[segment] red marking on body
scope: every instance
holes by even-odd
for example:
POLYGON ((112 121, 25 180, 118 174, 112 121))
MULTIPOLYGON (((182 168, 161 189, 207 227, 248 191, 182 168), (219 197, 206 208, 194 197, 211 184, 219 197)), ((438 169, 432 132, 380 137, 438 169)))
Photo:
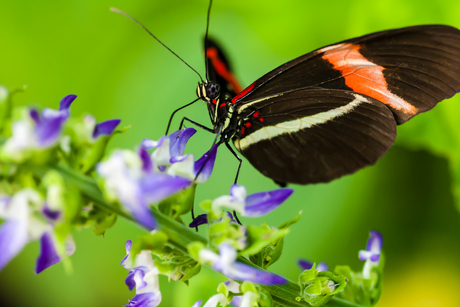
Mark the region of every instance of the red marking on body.
POLYGON ((241 92, 242 88, 241 86, 235 77, 228 69, 224 62, 219 58, 218 50, 213 47, 211 47, 207 49, 206 56, 210 59, 212 64, 216 70, 217 74, 226 80, 231 86, 235 93, 241 92))
POLYGON ((325 52, 321 57, 332 64, 334 69, 340 71, 345 80, 345 84, 354 91, 374 98, 395 109, 411 114, 416 114, 418 109, 400 97, 390 92, 385 78, 383 74, 384 67, 378 65, 365 58, 359 51, 362 46, 349 43, 343 43, 335 46, 330 46, 319 50, 318 53, 325 52))
POLYGON ((251 126, 251 124, 252 123, 249 122, 245 123, 245 126, 248 128, 252 127, 251 126))
POLYGON ((213 98, 212 103, 216 104, 218 102, 216 101, 218 100, 214 99, 213 98))
POLYGON ((259 121, 262 122, 265 120, 263 118, 259 118, 259 121))
POLYGON ((220 107, 224 107, 225 105, 225 103, 221 103, 220 106, 220 107))
POLYGON ((245 127, 241 127, 241 135, 244 135, 245 131, 245 127))
POLYGON ((261 112, 257 111, 253 114, 253 117, 258 117, 260 113, 261 112))
POLYGON ((235 104, 236 101, 243 97, 253 89, 255 85, 255 82, 254 82, 245 89, 242 91, 232 99, 232 103, 235 104))

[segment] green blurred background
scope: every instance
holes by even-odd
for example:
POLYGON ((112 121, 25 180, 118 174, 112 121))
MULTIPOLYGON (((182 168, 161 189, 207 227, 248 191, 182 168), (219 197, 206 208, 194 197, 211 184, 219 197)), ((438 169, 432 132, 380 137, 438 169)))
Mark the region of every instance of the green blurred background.
MULTIPOLYGON (((275 212, 263 218, 271 225, 279 225, 303 210, 303 217, 286 239, 283 258, 272 267, 274 271, 295 280, 300 272, 295 263, 300 256, 332 265, 349 264, 358 271, 362 266, 357 257, 358 250, 364 248, 369 230, 375 229, 383 233, 386 259, 383 296, 378 306, 460 306, 460 263, 460 220, 456 207, 459 202, 460 154, 460 95, 399 127, 396 145, 376 165, 328 184, 296 186, 294 196, 275 212)), ((101 0, 97 1, 4 1, 0 2, 0 83, 10 88, 27 84, 28 92, 15 96, 15 102, 22 105, 35 104, 56 108, 61 98, 68 94, 78 94, 71 111, 74 116, 90 112, 100 121, 112 118, 122 118, 122 125, 133 125, 129 132, 115 138, 111 147, 134 148, 145 137, 156 139, 163 134, 170 112, 194 99, 197 76, 132 22, 122 16, 109 12, 109 6, 117 7, 133 15, 200 72, 204 72, 202 42, 208 1, 146 1, 101 0)), ((381 30, 419 24, 440 23, 460 27, 460 2, 452 0, 375 1, 359 0, 337 1, 319 1, 215 0, 211 17, 210 34, 226 46, 236 74, 245 86, 278 65, 314 49, 345 39, 381 30)), ((73 273, 68 276, 60 263, 36 276, 33 271, 38 251, 38 243, 29 244, 0 274, 0 306, 120 306, 133 296, 123 283, 127 272, 118 264, 125 253, 124 243, 142 232, 135 226, 120 219, 115 227, 107 232, 105 238, 95 237, 88 228, 74 233, 77 249, 72 257, 73 273)), ((205 268, 202 274, 192 280, 189 286, 162 278, 163 306, 191 306, 197 299, 208 299, 223 277, 205 268)), ((223 148, 219 152, 215 170, 210 181, 197 189, 197 201, 228 193, 238 162, 223 148)), ((275 188, 273 183, 244 162, 240 179, 250 193, 275 188)), ((188 151, 200 156, 210 145, 214 136, 200 130, 189 144, 188 151)), ((198 103, 178 115, 174 125, 178 125, 179 116, 186 116, 203 123, 210 123, 204 103, 198 103)), ((247 220, 242 223, 261 223, 263 219, 247 220)))

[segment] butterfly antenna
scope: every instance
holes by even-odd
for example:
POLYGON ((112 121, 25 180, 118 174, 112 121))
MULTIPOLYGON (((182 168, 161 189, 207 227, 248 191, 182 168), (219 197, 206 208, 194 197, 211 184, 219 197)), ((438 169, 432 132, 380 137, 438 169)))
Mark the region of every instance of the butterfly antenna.
POLYGON ((206 52, 207 52, 208 36, 208 32, 210 20, 210 15, 212 4, 212 0, 210 0, 207 15, 207 21, 205 37, 205 70, 206 80, 208 80, 208 60, 206 52))
POLYGON ((153 34, 143 25, 133 17, 128 14, 127 13, 116 8, 111 7, 113 8, 110 8, 111 11, 122 15, 130 19, 140 26, 141 27, 151 36, 156 40, 163 46, 173 54, 191 69, 197 74, 203 83, 203 79, 199 73, 192 67, 179 56, 162 42, 153 34))

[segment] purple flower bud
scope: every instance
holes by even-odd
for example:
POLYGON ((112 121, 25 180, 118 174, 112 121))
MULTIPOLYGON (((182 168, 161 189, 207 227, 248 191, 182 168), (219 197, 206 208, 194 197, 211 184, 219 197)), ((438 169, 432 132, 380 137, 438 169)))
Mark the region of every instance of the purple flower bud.
POLYGON ((370 236, 367 243, 367 247, 366 250, 363 250, 359 251, 359 258, 362 262, 363 261, 369 260, 373 262, 377 262, 379 261, 382 248, 383 237, 382 236, 379 232, 375 231, 370 231, 370 236))
POLYGON ((121 121, 120 119, 111 119, 113 120, 108 120, 100 123, 96 125, 93 131, 93 136, 92 134, 93 140, 97 138, 101 135, 111 135, 115 129, 121 121))
MULTIPOLYGON (((303 270, 310 270, 313 266, 313 262, 303 259, 299 259, 298 262, 299 267, 303 270)), ((316 270, 320 272, 323 271, 327 271, 328 269, 328 267, 326 263, 325 262, 321 262, 316 266, 316 270)))

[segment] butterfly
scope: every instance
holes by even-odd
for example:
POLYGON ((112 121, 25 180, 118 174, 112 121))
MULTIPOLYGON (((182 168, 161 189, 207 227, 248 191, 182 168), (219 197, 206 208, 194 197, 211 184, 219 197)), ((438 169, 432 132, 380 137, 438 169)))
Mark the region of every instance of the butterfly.
POLYGON ((186 120, 217 135, 213 145, 225 144, 240 162, 235 180, 236 184, 242 160, 232 148, 230 142, 258 171, 283 186, 289 183, 301 184, 324 183, 354 172, 379 160, 392 146, 396 137, 396 128, 418 114, 432 109, 438 102, 451 97, 460 91, 460 30, 447 25, 422 25, 377 32, 323 47, 292 60, 276 68, 242 89, 232 71, 230 63, 222 48, 214 41, 208 38, 209 18, 212 4, 211 0, 208 9, 205 46, 206 79, 202 78, 200 74, 169 48, 139 22, 125 12, 112 8, 114 12, 122 14, 134 21, 196 73, 200 78, 196 92, 198 97, 190 103, 175 110, 169 118, 166 135, 176 112, 200 100, 205 101, 213 127, 209 128, 185 117, 181 120, 181 128, 186 120))
POLYGON ((218 144, 226 144, 235 155, 230 143, 260 172, 281 185, 288 183, 307 184, 328 182, 373 164, 391 148, 396 137, 396 128, 418 114, 432 109, 438 102, 451 97, 460 91, 460 30, 443 25, 422 25, 378 32, 347 40, 318 49, 290 61, 269 72, 242 90, 232 72, 230 64, 222 48, 213 40, 207 39, 205 45, 208 79, 198 84, 197 94, 200 99, 206 102, 213 128, 209 129, 220 137, 218 144))

